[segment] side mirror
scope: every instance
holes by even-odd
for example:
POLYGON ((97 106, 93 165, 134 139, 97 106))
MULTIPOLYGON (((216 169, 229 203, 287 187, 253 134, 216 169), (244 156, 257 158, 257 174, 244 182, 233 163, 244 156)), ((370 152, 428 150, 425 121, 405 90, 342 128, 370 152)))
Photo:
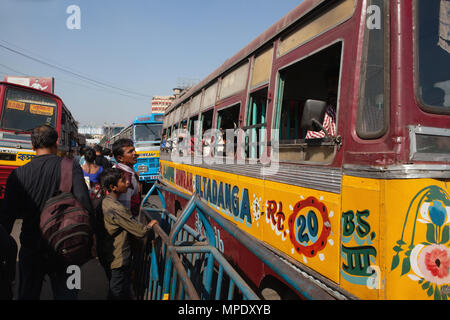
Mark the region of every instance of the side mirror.
POLYGON ((321 125, 324 119, 327 106, 327 104, 325 101, 308 99, 304 105, 303 113, 301 123, 301 128, 310 131, 320 131, 323 129, 321 125))

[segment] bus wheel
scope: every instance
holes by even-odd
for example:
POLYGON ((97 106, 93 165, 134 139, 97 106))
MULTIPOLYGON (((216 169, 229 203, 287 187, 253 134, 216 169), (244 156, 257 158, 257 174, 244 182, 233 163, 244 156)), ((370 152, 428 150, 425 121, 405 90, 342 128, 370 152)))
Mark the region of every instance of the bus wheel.
POLYGON ((287 286, 275 278, 269 276, 264 279, 261 283, 260 288, 260 296, 265 300, 298 300, 301 298, 287 286))
POLYGON ((280 295, 275 289, 268 287, 265 288, 261 290, 261 294, 264 300, 282 300, 280 295))

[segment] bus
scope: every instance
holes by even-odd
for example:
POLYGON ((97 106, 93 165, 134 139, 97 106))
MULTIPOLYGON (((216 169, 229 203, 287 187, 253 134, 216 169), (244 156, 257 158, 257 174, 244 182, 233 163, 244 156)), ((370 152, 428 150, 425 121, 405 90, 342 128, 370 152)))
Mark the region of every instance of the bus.
POLYGON ((124 126, 118 125, 105 125, 103 128, 104 135, 99 144, 105 149, 110 150, 111 150, 111 138, 119 133, 124 129, 124 126))
MULTIPOLYGON (((173 136, 184 122, 198 147, 191 156, 194 160, 198 151, 203 161, 188 161, 173 150, 161 153, 160 183, 189 196, 195 193, 212 209, 273 252, 273 259, 282 259, 294 267, 306 285, 319 287, 345 299, 418 299, 445 300, 449 298, 450 272, 450 195, 450 1, 441 0, 384 1, 380 0, 305 0, 299 5, 172 104, 164 114, 163 135, 173 136), (232 145, 215 161, 205 161, 205 147, 210 139, 201 134, 209 130, 216 137, 225 131, 240 134, 226 135, 225 143, 232 145)), ((293 296, 304 298, 288 282, 217 225, 215 229, 220 249, 227 258, 264 298, 269 291, 281 299, 293 296)), ((185 199, 165 191, 169 212, 175 212, 187 204, 185 199)), ((193 215, 188 222, 193 228, 201 223, 193 215)))
POLYGON ((14 169, 27 163, 36 155, 32 148, 30 134, 33 128, 42 125, 47 124, 55 128, 58 133, 58 155, 61 156, 65 155, 70 156, 78 144, 78 126, 71 113, 60 98, 56 95, 32 88, 5 82, 0 82, 0 199, 3 199, 7 178, 14 169))
POLYGON ((138 156, 138 160, 133 169, 138 173, 139 181, 148 184, 154 183, 158 179, 159 171, 159 162, 161 138, 161 134, 163 119, 163 114, 151 114, 136 117, 136 118, 130 125, 126 127, 119 133, 110 138, 110 143, 111 147, 115 141, 122 138, 126 138, 132 140, 138 156))

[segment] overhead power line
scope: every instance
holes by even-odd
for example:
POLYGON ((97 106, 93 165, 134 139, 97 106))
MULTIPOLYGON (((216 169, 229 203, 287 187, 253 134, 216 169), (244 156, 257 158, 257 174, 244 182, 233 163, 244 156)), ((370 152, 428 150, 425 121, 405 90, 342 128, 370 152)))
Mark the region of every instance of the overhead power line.
POLYGON ((44 61, 40 59, 36 58, 24 53, 4 45, 0 44, 0 47, 4 48, 4 49, 39 63, 66 73, 67 73, 84 80, 89 81, 98 85, 129 93, 134 95, 148 98, 152 98, 152 96, 140 93, 125 89, 96 80, 89 77, 84 76, 76 72, 71 71, 66 68, 57 66, 53 64, 44 61))
MULTIPOLYGON (((79 86, 89 89, 94 90, 100 89, 104 91, 105 92, 112 93, 130 98, 136 100, 142 100, 145 98, 133 96, 126 94, 120 92, 112 91, 109 89, 99 86, 96 87, 96 88, 89 86, 84 83, 83 84, 70 81, 66 79, 62 78, 63 79, 59 79, 60 81, 79 86)), ((17 74, 24 76, 30 76, 30 75, 12 68, 3 64, 0 63, 0 66, 9 70, 17 74)), ((7 75, 7 72, 3 74, 7 75)))

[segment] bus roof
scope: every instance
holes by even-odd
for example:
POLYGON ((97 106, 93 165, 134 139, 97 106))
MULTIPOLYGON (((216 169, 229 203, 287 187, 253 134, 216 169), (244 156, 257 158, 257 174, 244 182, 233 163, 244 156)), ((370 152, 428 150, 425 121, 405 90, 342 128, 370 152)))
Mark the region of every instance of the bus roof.
POLYGON ((13 83, 2 81, 0 81, 0 85, 5 85, 18 88, 25 89, 37 92, 54 97, 55 98, 60 100, 62 99, 58 96, 52 93, 44 91, 27 86, 25 86, 13 83))
POLYGON ((134 121, 133 120, 133 124, 146 123, 151 123, 155 122, 158 123, 162 123, 163 121, 163 119, 164 113, 153 113, 155 114, 143 115, 136 117, 134 121))

